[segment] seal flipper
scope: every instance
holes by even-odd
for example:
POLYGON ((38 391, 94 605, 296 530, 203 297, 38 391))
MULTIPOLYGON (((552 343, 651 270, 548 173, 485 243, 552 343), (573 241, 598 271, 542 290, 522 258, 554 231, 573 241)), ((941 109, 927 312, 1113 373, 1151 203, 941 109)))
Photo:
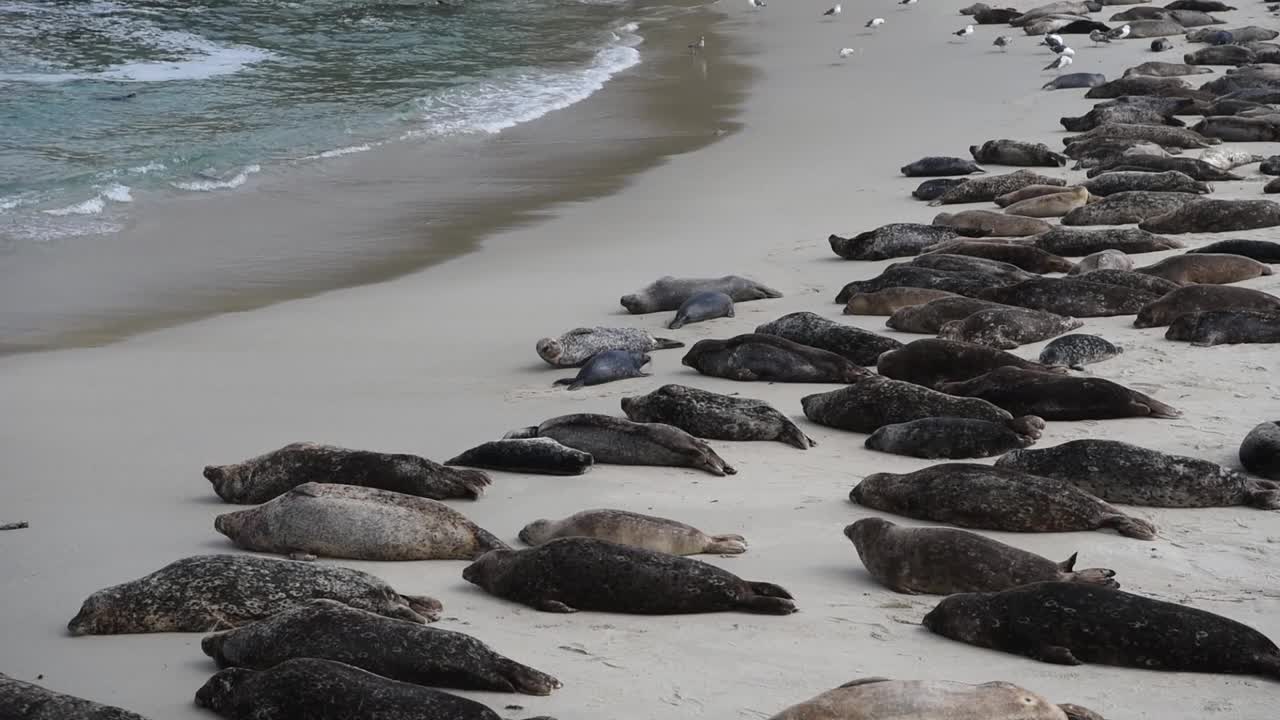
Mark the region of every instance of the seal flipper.
POLYGON ((1258 673, 1280 679, 1280 651, 1276 651, 1269 655, 1260 655, 1256 657, 1259 667, 1258 673))
POLYGON ((888 678, 875 676, 876 677, 859 678, 838 686, 838 688, 849 688, 869 684, 892 681, 888 678))
POLYGON ((1099 523, 1099 528, 1110 528, 1127 537, 1145 540, 1153 540, 1156 536, 1156 530, 1155 526, 1144 520, 1117 513, 1102 517, 1099 523))
POLYGON ((654 337, 655 347, 656 350, 671 349, 685 347, 685 343, 672 339, 660 337, 654 337))
POLYGON ((511 660, 504 658, 498 664, 496 675, 493 679, 493 683, 504 685, 506 691, 532 695, 544 696, 550 695, 552 691, 564 687, 557 678, 511 660))
POLYGON ((1059 569, 1066 573, 1070 573, 1073 572, 1074 565, 1077 560, 1078 553, 1073 553, 1069 558, 1062 562, 1058 563, 1059 569))
POLYGON ((1110 569, 1100 568, 1088 568, 1072 573, 1068 581, 1086 584, 1092 584, 1115 589, 1120 587, 1119 583, 1113 579, 1115 575, 1115 571, 1110 569))
POLYGON ((704 549, 705 553, 732 554, 740 554, 746 552, 747 546, 745 539, 739 535, 713 535, 709 537, 709 541, 704 549))
POLYGON ((444 605, 438 600, 427 596, 400 595, 399 597, 407 603, 409 611, 420 617, 417 621, 421 624, 438 621, 444 605))
POLYGON ((1073 704, 1066 703, 1057 705, 1062 710, 1069 720, 1105 720, 1101 715, 1087 708, 1073 704))
POLYGON ((1030 657, 1047 663, 1076 666, 1084 663, 1073 655, 1070 649, 1062 646, 1046 645, 1032 651, 1030 657))
POLYGON ((776 439, 779 441, 797 448, 806 450, 817 445, 815 441, 804 433, 798 426, 793 423, 788 422, 788 424, 776 439))
POLYGON ((774 597, 767 597, 759 595, 751 595, 740 600, 739 607, 748 612, 762 614, 785 615, 791 614, 798 611, 793 600, 774 597))
POLYGON ((472 529, 479 547, 476 553, 471 559, 477 559, 482 555, 492 550, 509 550, 512 548, 506 543, 488 531, 476 526, 472 529))
POLYGON ((1140 406, 1145 406, 1150 417, 1166 419, 1171 419, 1181 417, 1182 412, 1173 407, 1142 394, 1134 392, 1133 404, 1140 406))
POLYGON ((578 610, 562 602, 551 599, 544 599, 537 602, 535 607, 539 610, 546 612, 561 613, 576 613, 578 610))
POLYGON ((1247 490, 1245 496, 1247 505, 1261 509, 1274 510, 1280 509, 1280 484, 1270 481, 1260 480, 1255 482, 1255 487, 1262 489, 1247 490))
POLYGON ((762 582, 752 582, 748 581, 748 586, 756 595, 760 596, 792 600, 793 596, 782 587, 772 583, 762 582))

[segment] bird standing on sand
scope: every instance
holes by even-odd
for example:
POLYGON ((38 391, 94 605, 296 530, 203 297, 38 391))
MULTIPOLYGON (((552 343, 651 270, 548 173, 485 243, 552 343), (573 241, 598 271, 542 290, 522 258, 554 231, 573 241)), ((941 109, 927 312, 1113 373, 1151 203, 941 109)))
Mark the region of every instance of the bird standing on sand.
POLYGON ((854 48, 844 47, 839 52, 839 56, 841 59, 845 59, 851 56, 856 52, 854 48))
POLYGON ((1070 65, 1073 61, 1070 55, 1062 54, 1042 70, 1046 71, 1053 70, 1060 70, 1070 65))
POLYGON ((881 18, 874 18, 867 22, 865 26, 866 28, 870 28, 874 29, 886 23, 885 19, 881 18))
POLYGON ((1107 34, 1110 39, 1115 40, 1123 39, 1129 35, 1131 29, 1129 24, 1126 24, 1118 28, 1110 30, 1107 34))
POLYGON ((688 47, 692 52, 697 52, 704 49, 706 45, 704 35, 700 35, 697 41, 689 44, 688 47))
POLYGON ((1100 44, 1110 43, 1111 41, 1106 32, 1095 29, 1090 32, 1089 38, 1094 44, 1096 46, 1100 44))
POLYGON ((911 5, 916 4, 919 0, 900 0, 898 4, 903 5, 911 5))
POLYGON ((974 33, 974 27, 971 23, 962 29, 954 32, 953 34, 959 37, 963 38, 968 36, 974 33))
POLYGON ((842 11, 841 5, 838 3, 832 7, 827 10, 823 13, 823 16, 834 16, 840 14, 842 11))
POLYGON ((755 9, 758 9, 766 7, 766 3, 762 0, 748 0, 748 5, 755 9))
POLYGON ((1067 46, 1061 46, 1053 48, 1055 54, 1069 56, 1074 57, 1075 51, 1071 48, 1067 46))
POLYGON ((1003 51, 1007 51, 1007 47, 1011 44, 1014 38, 1012 36, 1002 35, 997 37, 993 43, 994 46, 998 47, 1003 51))

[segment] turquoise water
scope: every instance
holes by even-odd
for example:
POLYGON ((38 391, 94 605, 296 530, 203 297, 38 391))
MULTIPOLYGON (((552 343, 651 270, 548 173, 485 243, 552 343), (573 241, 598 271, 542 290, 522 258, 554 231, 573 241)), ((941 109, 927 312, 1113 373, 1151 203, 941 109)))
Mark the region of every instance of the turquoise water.
POLYGON ((390 142, 425 142, 457 134, 493 133, 586 98, 616 73, 639 62, 635 4, 605 0, 455 0, 447 7, 430 0, 368 1, 188 0, 0 0, 0 233, 0 246, 47 242, 120 229, 139 198, 148 195, 236 192, 266 168, 316 163, 390 142))

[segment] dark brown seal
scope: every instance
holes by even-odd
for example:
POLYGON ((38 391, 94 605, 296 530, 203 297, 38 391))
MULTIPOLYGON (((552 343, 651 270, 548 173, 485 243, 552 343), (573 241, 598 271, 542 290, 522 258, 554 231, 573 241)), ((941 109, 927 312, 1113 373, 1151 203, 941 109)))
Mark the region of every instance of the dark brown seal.
POLYGON ((943 253, 985 258, 1007 263, 1027 271, 1039 274, 1070 271, 1074 265, 1071 261, 1029 245, 982 241, 956 240, 927 248, 926 253, 943 253))
POLYGON ((776 336, 802 345, 835 353, 860 366, 874 365, 878 357, 885 352, 902 347, 900 341, 830 320, 811 312, 795 312, 759 326, 754 330, 756 334, 776 336))
POLYGON ((1272 241, 1241 239, 1230 239, 1216 242, 1187 252, 1192 253, 1223 253, 1243 256, 1251 258, 1257 261, 1271 264, 1280 263, 1280 244, 1272 241))
POLYGON ((86 699, 54 691, 32 683, 24 682, 0 673, 0 716, 8 720, 147 720, 142 716, 118 707, 106 705, 86 699))
POLYGON ((888 327, 904 332, 934 335, 940 331, 943 325, 956 320, 962 320, 979 311, 1011 307, 998 303, 980 299, 956 296, 937 299, 920 305, 905 307, 893 313, 885 322, 888 327))
POLYGON ((978 377, 994 369, 1007 366, 1040 371, 1063 372, 994 348, 970 343, 940 339, 923 339, 909 343, 901 349, 882 355, 876 367, 883 377, 910 382, 934 389, 945 383, 978 377))
POLYGON ((730 466, 705 442, 676 427, 660 423, 640 423, 605 415, 584 413, 559 416, 537 425, 515 430, 507 434, 506 439, 540 437, 549 437, 564 445, 590 454, 597 463, 628 465, 645 465, 687 467, 704 471, 717 476, 736 474, 736 470, 730 466))
POLYGON ((1173 291, 1143 306, 1138 312, 1133 327, 1145 328, 1169 325, 1179 316, 1194 312, 1218 310, 1237 310, 1280 311, 1280 297, 1249 288, 1214 285, 1192 285, 1173 291))
POLYGON ((925 616, 924 625, 934 633, 962 642, 1063 665, 1095 663, 1171 671, 1258 674, 1280 679, 1280 650, 1272 641, 1246 625, 1202 610, 1148 598, 1115 589, 1077 583, 1043 582, 994 593, 965 593, 947 597, 925 616))
POLYGON ((806 418, 821 425, 854 432, 871 433, 883 426, 934 417, 964 417, 1004 424, 1015 421, 1009 413, 985 401, 951 396, 913 383, 872 376, 862 381, 834 391, 806 396, 801 400, 806 418))
POLYGON ((1268 479, 1280 481, 1280 422, 1273 421, 1261 423, 1248 433, 1241 445, 1238 455, 1242 465, 1247 471, 1268 479))
POLYGON ((1167 340, 1186 341, 1197 347, 1207 347, 1222 344, 1262 343, 1267 344, 1280 343, 1280 311, 1221 310, 1190 313, 1178 317, 1171 324, 1165 335, 1167 340))
POLYGON ((1194 284, 1228 284, 1267 275, 1273 274, 1273 270, 1268 265, 1243 256, 1224 254, 1195 253, 1171 256, 1153 264, 1137 268, 1138 272, 1162 278, 1181 285, 1194 284))
POLYGON ((1046 144, 1003 139, 985 141, 982 145, 969 146, 970 153, 976 162, 1014 166, 1060 167, 1066 164, 1066 156, 1053 152, 1046 144))
POLYGON ((1176 234, 1198 232, 1228 232, 1280 226, 1280 203, 1267 200, 1236 200, 1198 199, 1171 212, 1141 222, 1138 228, 1152 232, 1176 234))
POLYGON ((947 323, 939 330, 939 338, 961 341, 1006 350, 1017 348, 1021 345, 1043 341, 1080 327, 1083 323, 1077 319, 1025 308, 1011 307, 982 310, 963 319, 947 323))
POLYGON ((969 459, 999 455, 1013 449, 1027 447, 1039 439, 1046 423, 1036 416, 1024 416, 1005 423, 958 417, 929 417, 908 422, 882 426, 874 431, 863 444, 866 448, 889 453, 931 459, 969 459))
POLYGON ((1111 228, 1099 230, 1059 227, 1034 238, 1035 246, 1047 252, 1069 257, 1081 257, 1105 250, 1113 249, 1132 254, 1184 248, 1182 241, 1131 228, 1111 228))
POLYGON ((888 316, 902 308, 926 303, 944 297, 957 297, 954 293, 924 288, 893 287, 869 293, 858 293, 849 298, 843 311, 844 315, 879 315, 888 316))
POLYGON ((913 223, 892 223, 848 237, 831 234, 828 239, 832 251, 843 259, 870 261, 918 255, 926 246, 963 237, 961 233, 951 228, 913 223))
POLYGON ((678 310, 685 301, 701 292, 720 292, 726 294, 735 302, 741 302, 782 297, 782 293, 755 281, 739 276, 730 275, 717 278, 676 278, 672 276, 665 276, 634 293, 622 296, 620 302, 631 314, 640 314, 678 310))
POLYGON ((622 397, 621 408, 630 420, 641 423, 663 423, 679 428, 699 438, 734 441, 778 441, 804 450, 816 444, 785 415, 764 401, 725 395, 677 384, 667 384, 644 396, 622 397))
POLYGON ((1180 285, 1158 277, 1129 270, 1109 269, 1092 270, 1075 278, 1091 282, 1125 287, 1150 293, 1159 297, 1178 289, 1180 285))
POLYGON ((1181 416, 1181 411, 1141 393, 1105 379, 1047 373, 1015 367, 1001 367, 966 381, 944 383, 938 389, 949 394, 984 399, 1016 415, 1036 415, 1050 421, 1123 418, 1130 417, 1176 418, 1181 416))
POLYGON ((871 279, 853 281, 844 285, 835 297, 835 303, 844 304, 855 294, 874 292, 894 287, 911 287, 940 290, 960 295, 972 296, 993 285, 1004 285, 1015 281, 983 272, 946 270, 910 265, 898 265, 887 269, 871 279))
POLYGON ((848 383, 867 375, 868 371, 843 356, 830 351, 805 345, 773 335, 763 334, 743 334, 724 340, 707 339, 697 342, 682 359, 682 363, 705 375, 741 381, 848 383))
POLYGON ((789 592, 771 583, 746 581, 721 568, 683 557, 591 538, 570 537, 554 540, 541 546, 524 550, 493 550, 464 569, 463 578, 492 594, 545 612, 568 613, 582 610, 655 615, 732 611, 784 615, 797 611, 789 592))
POLYGON ((1091 282, 1086 275, 1070 278, 1043 278, 1026 281, 1011 286, 990 288, 978 294, 981 299, 1073 317, 1096 317, 1135 314, 1143 307, 1157 299, 1155 294, 1122 286, 1091 282))
POLYGON ((869 508, 923 520, 931 520, 969 528, 1021 532, 1057 532, 1113 529, 1125 536, 1146 540, 1155 538, 1155 528, 1144 520, 1131 517, 1098 498, 1062 481, 984 465, 964 463, 943 463, 905 474, 877 473, 865 477, 850 493, 850 500, 869 508))
POLYGON ((1078 555, 1073 554, 1063 562, 1056 563, 1037 555, 968 531, 937 527, 904 527, 880 518, 865 518, 845 527, 844 533, 853 543, 863 564, 871 576, 883 585, 898 593, 947 595, 964 592, 994 592, 1042 581, 1059 581, 1118 587, 1113 570, 1096 568, 1073 570, 1078 555))
POLYGON ((582 475, 594 464, 594 459, 590 454, 563 445, 550 438, 527 438, 490 441, 474 447, 447 461, 446 465, 477 467, 510 472, 556 475, 582 475))

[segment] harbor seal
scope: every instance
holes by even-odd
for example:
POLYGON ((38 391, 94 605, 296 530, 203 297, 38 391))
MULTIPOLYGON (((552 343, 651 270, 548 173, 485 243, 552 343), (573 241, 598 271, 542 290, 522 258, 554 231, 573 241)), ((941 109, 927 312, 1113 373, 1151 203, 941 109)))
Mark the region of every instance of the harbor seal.
POLYGON ((873 376, 858 383, 834 391, 806 396, 801 401, 805 416, 811 421, 828 427, 860 433, 872 433, 881 427, 935 417, 957 417, 970 418, 1008 425, 1015 421, 1010 413, 986 401, 952 396, 912 383, 873 376))
POLYGON ((1166 19, 1150 20, 1140 20, 1129 23, 1130 29, 1129 37, 1139 39, 1182 35, 1186 31, 1186 27, 1171 17, 1166 19))
POLYGON ((1171 212, 1145 220, 1139 224, 1139 228, 1150 232, 1176 234, 1198 232, 1228 232, 1280 226, 1280 204, 1267 200, 1237 200, 1197 199, 1171 212))
POLYGON ((1160 77, 1173 77, 1206 74, 1213 74, 1213 69, 1202 65, 1225 63, 1197 63, 1192 60, 1195 53, 1185 55, 1183 64, 1158 61, 1148 61, 1126 69, 1123 75, 1142 75, 1160 77))
POLYGON ((853 543, 864 566, 872 577, 886 587, 899 593, 945 595, 967 592, 995 592, 1042 581, 1076 582, 1118 588, 1114 570, 1098 568, 1075 570, 1076 554, 1057 564, 1040 556, 968 531, 938 527, 904 527, 880 518, 865 518, 845 527, 844 533, 853 543))
POLYGON ((261 619, 315 599, 329 599, 385 616, 422 624, 436 619, 443 605, 429 597, 401 595, 377 577, 353 569, 248 555, 202 555, 180 559, 146 576, 93 593, 84 602, 78 614, 67 625, 72 636, 164 632, 207 632, 233 628, 261 619))
POLYGON ((1080 134, 1063 138, 1064 145, 1068 146, 1078 142, 1099 138, 1138 140, 1154 143, 1165 148, 1198 149, 1220 144, 1221 140, 1214 138, 1208 138, 1190 129, 1161 125, 1120 123, 1107 123, 1080 134))
POLYGON ((1209 193, 1212 189, 1208 184, 1194 179, 1184 173, 1172 170, 1163 172, 1104 172, 1081 184, 1093 195, 1104 197, 1122 192, 1139 191, 1177 192, 1200 195, 1209 193))
POLYGON ((841 355, 829 351, 800 344, 775 335, 761 334, 744 334, 725 340, 708 339, 697 342, 682 359, 682 363, 705 375, 741 381, 852 383, 869 372, 841 355))
POLYGON ((1030 185, 999 196, 994 201, 996 205, 1002 208, 1006 208, 1022 201, 1047 195, 1062 193, 1068 189, 1062 186, 1046 185, 1030 185))
POLYGON ((1280 131, 1273 119, 1273 117, 1224 116, 1222 117, 1208 117, 1196 124, 1191 129, 1207 138, 1215 138, 1227 142, 1272 142, 1280 139, 1280 131))
POLYGON ((1092 87, 1085 94, 1085 99, 1111 99, 1127 96, 1151 95, 1165 97, 1194 97, 1198 91, 1192 89, 1189 84, 1180 78, 1157 78, 1145 76, 1132 75, 1113 79, 1092 87))
POLYGON ((1168 10, 1187 10, 1205 12, 1214 12, 1233 11, 1238 8, 1228 5, 1218 0, 1175 0, 1164 7, 1168 10))
POLYGON ((1084 323, 1080 320, 1037 310, 1014 307, 978 311, 962 320, 951 321, 943 325, 939 332, 938 338, 977 344, 1002 350, 1013 349, 1025 344, 1043 341, 1079 327, 1084 323))
POLYGON ((1080 275, 1104 269, 1127 271, 1134 269, 1134 262, 1128 254, 1114 249, 1110 249, 1089 255, 1077 262, 1076 267, 1067 275, 1080 275))
POLYGON ((833 234, 827 239, 834 254, 844 259, 870 261, 917 255, 927 246, 964 237, 960 232, 952 228, 914 223, 891 223, 847 238, 833 234))
POLYGON ((586 537, 675 555, 714 554, 739 554, 747 551, 747 543, 741 535, 709 535, 689 525, 668 519, 613 509, 597 509, 579 512, 561 520, 538 519, 528 524, 519 532, 520 539, 528 545, 539 546, 558 538, 573 537, 586 537))
POLYGON ((230 720, 350 720, 354 718, 377 718, 381 720, 432 720, 443 718, 462 720, 500 720, 494 711, 478 702, 418 685, 386 678, 346 664, 318 658, 294 658, 268 669, 229 668, 216 673, 196 693, 195 704, 230 720))
POLYGON ((650 376, 641 369, 652 360, 647 353, 617 350, 609 350, 592 357, 573 378, 564 378, 554 381, 553 386, 566 386, 571 391, 587 386, 597 385, 625 379, 650 376))
POLYGON ((943 195, 949 190, 957 185, 967 181, 967 178, 932 178, 921 183, 912 193, 912 197, 924 201, 931 201, 943 195))
POLYGON ((877 364, 877 370, 882 377, 910 382, 937 390, 946 383, 978 377, 994 369, 1007 366, 1041 372, 1061 372, 991 347, 945 339, 921 339, 909 343, 902 348, 882 355, 877 364))
POLYGON ((668 329, 677 329, 689 324, 722 317, 735 317, 733 299, 727 294, 720 292, 699 292, 682 303, 674 318, 668 325, 668 329))
POLYGON ((1040 363, 1049 366, 1063 366, 1082 371, 1085 365, 1104 361, 1115 357, 1123 353, 1123 348, 1115 345, 1096 335, 1082 334, 1071 334, 1054 339, 1042 349, 1038 359, 1040 363))
POLYGON ((979 298, 1004 304, 1044 311, 1070 317, 1099 317, 1134 314, 1158 297, 1154 294, 1122 286, 1090 282, 1087 275, 1069 278, 1045 278, 1027 281, 1010 286, 989 288, 979 293, 979 298))
POLYGON ((482 471, 447 467, 416 455, 379 453, 300 441, 239 463, 204 467, 203 476, 209 480, 218 496, 226 502, 238 504, 261 504, 307 482, 333 483, 369 487, 439 500, 454 498, 477 499, 491 481, 482 471))
POLYGON ((1155 539, 1155 528, 1147 521, 1128 516, 1102 500, 1063 481, 985 465, 966 463, 943 463, 905 474, 877 473, 866 476, 849 494, 853 502, 874 509, 917 519, 937 521, 968 528, 1020 532, 1058 532, 1112 529, 1125 536, 1145 540, 1155 539))
POLYGON ((832 352, 859 366, 872 366, 882 353, 902 347, 902 343, 894 339, 829 320, 811 312, 795 312, 759 326, 755 330, 756 334, 780 337, 799 344, 832 352))
POLYGON ((1025 169, 1009 173, 969 179, 964 183, 950 189, 929 204, 933 206, 952 204, 983 202, 991 202, 997 197, 1031 185, 1045 185, 1062 187, 1066 185, 1065 179, 1046 176, 1029 169, 1025 169))
POLYGON ((1249 432, 1242 443, 1238 453, 1241 464, 1249 472, 1274 481, 1280 481, 1280 422, 1272 421, 1261 423, 1249 432))
POLYGON ((1280 311, 1280 297, 1249 288, 1215 285, 1191 285, 1171 292, 1143 306, 1138 312, 1133 325, 1137 328, 1148 328, 1169 325, 1179 316, 1194 312, 1217 310, 1239 310, 1280 311))
POLYGON ((1180 285, 1159 277, 1129 270, 1109 269, 1091 270, 1077 278, 1090 282, 1121 286, 1150 293, 1158 297, 1178 289, 1180 285))
POLYGON ((926 303, 944 297, 959 297, 953 293, 925 288, 892 287, 870 293, 858 293, 851 296, 847 302, 842 314, 849 315, 875 315, 888 316, 902 308, 926 303))
POLYGON ((1108 172, 1140 172, 1155 173, 1173 171, 1180 172, 1195 180, 1204 182, 1233 181, 1243 180, 1243 177, 1198 158, 1180 157, 1128 152, 1105 160, 1101 160, 1087 171, 1086 176, 1091 179, 1108 172))
POLYGON ((805 450, 817 444, 786 416, 764 401, 725 395, 682 385, 667 384, 644 396, 622 397, 621 408, 630 420, 641 423, 664 423, 681 429, 696 437, 716 440, 737 441, 777 441, 805 450))
POLYGON ((976 162, 1012 166, 1059 167, 1066 165, 1067 158, 1061 154, 1054 152, 1045 144, 1019 141, 1007 139, 988 140, 981 145, 973 145, 968 149, 976 162))
POLYGON ((914 287, 941 290, 960 295, 972 295, 995 284, 1005 284, 1015 281, 1004 277, 994 276, 983 272, 944 270, 905 264, 898 264, 886 269, 877 276, 866 280, 855 280, 844 285, 836 295, 835 302, 844 305, 854 294, 874 292, 892 287, 914 287))
POLYGON ((1122 105, 1096 106, 1084 115, 1075 117, 1065 116, 1060 118, 1059 123, 1069 132, 1086 132, 1102 125, 1119 123, 1133 124, 1168 125, 1175 127, 1183 127, 1184 123, 1164 108, 1152 107, 1136 104, 1120 104, 1122 105))
POLYGON ((1107 81, 1105 75, 1098 73, 1070 73, 1059 75, 1042 86, 1041 90, 1075 89, 1080 88, 1092 88, 1104 85, 1107 81))
POLYGON ((1008 206, 1004 210, 1006 214, 1038 218, 1062 217, 1074 210, 1085 207, 1090 201, 1090 193, 1085 187, 1076 186, 1065 191, 1026 199, 1008 206))
POLYGON ((1195 284, 1228 284, 1267 275, 1273 274, 1273 270, 1268 265, 1243 256, 1224 254, 1195 253, 1171 256, 1150 265, 1138 268, 1137 272, 1163 278, 1180 285, 1195 284))
POLYGON ((923 623, 931 632, 962 642, 1063 665, 1094 663, 1170 671, 1244 673, 1280 678, 1280 649, 1262 634, 1240 623, 1206 611, 1131 594, 1117 589, 1077 583, 1043 582, 994 593, 967 593, 948 596, 926 615, 923 623))
POLYGON ((1280 263, 1280 243, 1269 241, 1245 239, 1230 239, 1216 242, 1187 252, 1192 253, 1224 253, 1248 257, 1259 262, 1273 264, 1280 263))
POLYGON ((1011 366, 997 368, 983 375, 967 380, 943 383, 936 389, 946 393, 964 397, 975 397, 989 401, 1015 415, 1036 415, 1050 421, 1063 421, 1136 417, 1149 417, 1167 419, 1181 417, 1180 411, 1153 398, 1108 380, 1048 373, 1011 366))
POLYGON ((1109 249, 1113 249, 1132 254, 1185 248, 1181 241, 1171 238, 1166 238, 1134 228, 1110 228, 1102 230, 1087 230, 1075 228, 1058 227, 1034 238, 1035 246, 1046 252, 1068 257, 1081 257, 1109 249))
POLYGON ((1171 49, 1173 48, 1173 44, 1168 38, 1162 37, 1153 40, 1149 46, 1151 51, 1156 52, 1160 52, 1171 49))
POLYGON ((1198 157, 1202 161, 1226 171, 1263 160, 1262 156, 1229 146, 1219 146, 1202 151, 1198 157))
POLYGON ((583 413, 564 415, 552 418, 539 425, 515 430, 507 434, 506 439, 549 437, 564 445, 590 454, 596 463, 685 467, 701 470, 717 476, 736 474, 736 470, 730 466, 705 442, 676 427, 660 423, 636 423, 629 420, 604 415, 583 413))
POLYGON ((1112 194, 1093 203, 1075 208, 1062 217, 1061 224, 1068 226, 1099 225, 1120 225, 1140 222, 1161 215, 1175 211, 1188 203, 1199 199, 1196 195, 1179 192, 1135 191, 1126 191, 1112 194))
POLYGON ((1069 720, 1091 720, 1087 717, 1071 718, 1063 706, 1056 706, 1046 699, 1012 683, 992 682, 975 685, 949 681, 894 680, 876 677, 858 679, 785 709, 769 720, 879 720, 883 718, 899 718, 915 720, 1069 720))
POLYGON ((937 177, 962 176, 977 173, 985 173, 986 171, 974 162, 956 157, 929 156, 921 159, 904 166, 899 170, 904 176, 913 177, 937 177))
POLYGON ((214 522, 215 529, 239 547, 252 551, 288 555, 294 559, 314 560, 319 557, 390 561, 446 559, 474 559, 488 550, 508 547, 504 542, 443 503, 434 500, 370 488, 308 482, 260 506, 217 516, 214 522))
POLYGON ((395 620, 329 600, 316 600, 239 628, 204 637, 200 649, 221 668, 236 667, 264 670, 297 658, 315 658, 343 663, 397 681, 421 685, 545 696, 562 686, 558 679, 501 655, 479 640, 462 633, 395 620))
POLYGON ((54 691, 32 683, 24 682, 0 673, 0 708, 3 708, 4 717, 14 720, 147 720, 143 716, 121 708, 54 691))
POLYGON ((1246 505, 1263 509, 1280 509, 1280 485, 1270 481, 1253 479, 1205 460, 1160 452, 1119 441, 1096 439, 1081 439, 1042 449, 1014 450, 998 460, 995 466, 1065 481, 1108 502, 1144 506, 1181 508, 1196 507, 1224 507, 1246 505))
POLYGON ((984 241, 962 241, 939 244, 926 250, 927 253, 935 252, 986 258, 1011 264, 1029 272, 1039 274, 1059 272, 1067 272, 1075 265, 1070 260, 1029 245, 990 242, 984 241))
POLYGON ((541 338, 536 345, 537 354, 548 364, 557 368, 580 367, 597 354, 611 350, 643 352, 684 347, 684 342, 653 336, 646 331, 638 328, 587 327, 574 329, 556 338, 541 338))
POLYGON ((882 426, 874 431, 864 443, 865 448, 894 454, 931 459, 965 459, 989 457, 1002 454, 1012 449, 1030 446, 1038 440, 1045 425, 1043 420, 1034 416, 1024 416, 1007 423, 995 423, 990 421, 955 417, 930 417, 903 423, 882 426))
POLYGON ((935 225, 950 227, 961 230, 980 231, 988 235, 998 237, 1021 237, 1040 234, 1048 231, 1053 227, 1048 223, 1040 219, 1015 216, 989 210, 968 210, 957 213, 938 213, 931 222, 935 225))
POLYGON ((790 593, 773 583, 746 581, 719 567, 681 556, 584 537, 555 539, 541 546, 523 550, 495 550, 481 557, 463 570, 463 578, 494 595, 546 612, 569 613, 581 610, 656 615, 735 611, 764 614, 786 615, 797 611, 790 593))
POLYGON ((582 475, 593 465, 594 460, 590 454, 563 445, 550 438, 507 439, 486 442, 474 447, 447 461, 446 465, 476 467, 509 472, 554 475, 582 475))
MULTIPOLYGON (((1203 48, 1184 55, 1184 62, 1189 66, 1223 65, 1236 66, 1252 64, 1256 59, 1256 54, 1247 48, 1236 45, 1219 45, 1203 48)), ((1213 72, 1210 68, 1204 69, 1213 72)))
POLYGON ((1190 342, 1193 346, 1206 347, 1222 344, 1235 344, 1254 343, 1269 344, 1280 343, 1280 311, 1265 312, 1242 310, 1226 310, 1189 313, 1174 319, 1164 337, 1169 340, 1190 342))
POLYGON ((910 266, 957 272, 967 272, 988 275, 1006 282, 1017 282, 1036 277, 1036 274, 1030 273, 1010 264, 991 259, 937 252, 929 252, 916 257, 908 262, 891 264, 887 269, 910 266))
POLYGON ((634 293, 622 296, 620 303, 632 314, 643 314, 666 311, 675 311, 689 298, 700 292, 719 292, 729 295, 734 302, 741 302, 782 297, 782 293, 748 278, 732 275, 717 278, 676 278, 672 276, 665 276, 634 293))

